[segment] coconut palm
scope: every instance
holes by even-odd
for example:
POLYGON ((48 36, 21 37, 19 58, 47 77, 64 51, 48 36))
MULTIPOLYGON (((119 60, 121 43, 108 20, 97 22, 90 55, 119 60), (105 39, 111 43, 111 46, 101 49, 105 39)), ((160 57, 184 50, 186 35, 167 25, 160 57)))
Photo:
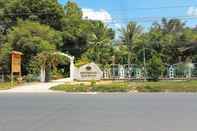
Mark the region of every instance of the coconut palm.
POLYGON ((57 68, 56 67, 57 65, 61 63, 65 63, 69 61, 68 60, 67 58, 63 56, 58 54, 59 53, 49 52, 43 52, 39 53, 36 57, 35 55, 34 62, 34 67, 36 63, 36 67, 45 71, 45 82, 47 82, 50 80, 49 76, 50 78, 50 73, 51 69, 57 68))
POLYGON ((94 25, 93 32, 95 32, 91 34, 89 41, 89 47, 90 45, 88 52, 89 56, 94 57, 93 59, 96 63, 100 64, 104 62, 105 61, 104 58, 107 59, 106 57, 109 55, 110 50, 112 46, 111 47, 113 36, 113 31, 109 30, 104 24, 100 22, 96 22, 94 25))
POLYGON ((129 22, 127 26, 122 28, 119 30, 121 34, 120 36, 122 43, 126 45, 128 49, 128 65, 130 68, 131 64, 131 57, 132 53, 133 45, 137 39, 138 38, 141 36, 142 32, 142 27, 137 24, 138 23, 133 22, 129 22))

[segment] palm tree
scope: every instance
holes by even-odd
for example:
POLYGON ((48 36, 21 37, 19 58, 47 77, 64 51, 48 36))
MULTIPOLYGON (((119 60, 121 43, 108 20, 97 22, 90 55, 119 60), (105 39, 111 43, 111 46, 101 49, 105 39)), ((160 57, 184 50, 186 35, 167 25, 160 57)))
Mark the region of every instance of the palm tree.
POLYGON ((127 26, 122 28, 119 30, 121 34, 121 36, 120 37, 123 44, 127 45, 128 51, 129 51, 128 54, 128 67, 131 67, 131 57, 132 53, 133 45, 136 39, 140 37, 138 36, 141 36, 142 32, 142 27, 136 23, 134 22, 129 22, 127 26))
POLYGON ((161 27, 165 33, 178 33, 182 31, 185 25, 186 24, 178 19, 172 19, 168 20, 165 18, 163 18, 161 22, 161 27))
POLYGON ((111 48, 112 38, 113 40, 112 35, 112 31, 107 28, 108 27, 104 25, 104 24, 100 22, 96 22, 94 25, 94 30, 93 28, 94 34, 93 32, 89 40, 89 45, 90 45, 89 49, 90 49, 89 51, 92 56, 94 56, 94 58, 95 62, 99 64, 100 63, 102 63, 102 56, 106 53, 105 51, 107 48, 108 50, 110 46, 111 48))
POLYGON ((52 52, 42 52, 40 53, 34 58, 36 62, 37 66, 38 67, 42 69, 40 70, 44 70, 46 78, 45 76, 45 82, 48 82, 50 79, 50 73, 51 69, 55 69, 57 65, 61 63, 65 63, 67 60, 68 62, 67 58, 56 53, 52 52))

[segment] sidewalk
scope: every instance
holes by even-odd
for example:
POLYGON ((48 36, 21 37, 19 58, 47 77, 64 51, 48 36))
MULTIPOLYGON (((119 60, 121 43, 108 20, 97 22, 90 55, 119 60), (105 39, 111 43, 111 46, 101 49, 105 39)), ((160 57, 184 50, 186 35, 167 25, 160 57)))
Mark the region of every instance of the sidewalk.
POLYGON ((52 87, 58 85, 63 84, 67 82, 71 82, 69 78, 67 79, 55 80, 51 82, 47 83, 39 83, 41 82, 35 83, 29 83, 19 86, 16 87, 12 89, 0 91, 0 93, 53 93, 58 91, 53 91, 49 89, 52 87))

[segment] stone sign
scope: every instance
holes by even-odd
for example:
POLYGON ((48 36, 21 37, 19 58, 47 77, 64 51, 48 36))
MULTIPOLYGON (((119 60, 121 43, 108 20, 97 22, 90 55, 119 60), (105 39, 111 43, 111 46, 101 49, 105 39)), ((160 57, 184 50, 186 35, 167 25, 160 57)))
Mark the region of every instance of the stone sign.
POLYGON ((84 81, 95 80, 101 80, 103 77, 103 73, 99 67, 94 63, 91 63, 86 65, 79 67, 81 68, 76 69, 75 74, 75 76, 74 74, 76 80, 84 81))

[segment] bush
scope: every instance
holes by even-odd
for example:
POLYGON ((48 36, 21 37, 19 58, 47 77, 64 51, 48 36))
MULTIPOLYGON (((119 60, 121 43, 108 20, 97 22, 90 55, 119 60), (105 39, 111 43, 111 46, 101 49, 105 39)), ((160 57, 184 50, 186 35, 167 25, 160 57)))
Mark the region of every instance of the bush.
POLYGON ((51 74, 53 75, 51 75, 52 79, 52 80, 56 80, 64 78, 64 77, 60 71, 56 69, 54 69, 51 74))
POLYGON ((95 86, 96 85, 96 81, 91 81, 91 87, 95 86))
POLYGON ((29 74, 24 78, 26 82, 30 82, 39 81, 39 78, 36 76, 32 74, 29 74))
POLYGON ((155 55, 149 60, 147 68, 148 74, 148 79, 151 81, 158 81, 162 73, 164 72, 164 68, 163 63, 159 55, 155 55))

